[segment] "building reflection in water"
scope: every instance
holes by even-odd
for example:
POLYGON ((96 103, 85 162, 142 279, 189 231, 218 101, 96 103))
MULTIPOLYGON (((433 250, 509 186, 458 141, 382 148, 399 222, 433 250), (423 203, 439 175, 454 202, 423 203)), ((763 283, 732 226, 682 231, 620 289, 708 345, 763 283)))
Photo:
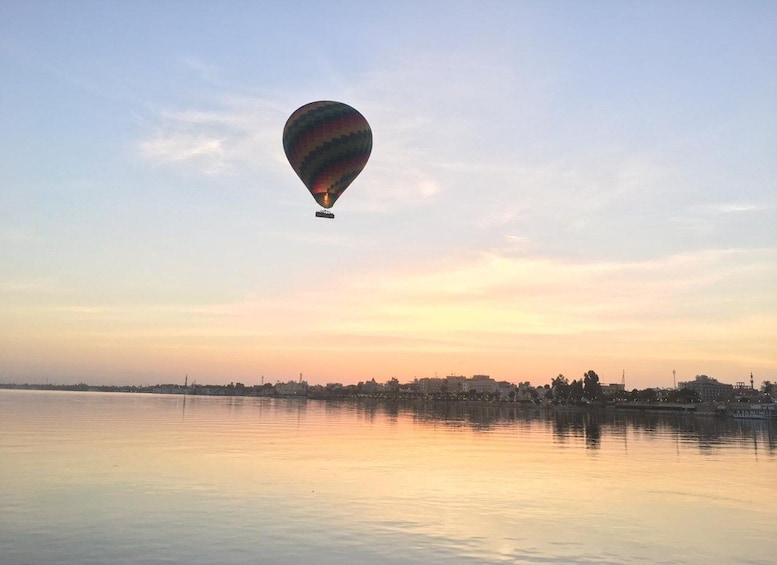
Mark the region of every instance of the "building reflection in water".
POLYGON ((702 451, 713 450, 733 444, 769 452, 777 452, 777 422, 762 420, 738 420, 733 418, 684 414, 652 413, 648 411, 632 412, 605 410, 542 408, 533 406, 474 402, 397 402, 374 400, 359 400, 327 401, 293 399, 275 401, 276 409, 297 412, 309 402, 326 403, 325 412, 331 416, 341 412, 357 413, 365 422, 372 422, 379 414, 390 421, 409 416, 419 426, 467 427, 476 432, 486 433, 516 426, 543 426, 551 429, 555 441, 562 443, 572 440, 583 440, 587 449, 598 450, 604 437, 622 440, 624 450, 628 450, 628 433, 677 437, 678 443, 688 446, 695 445, 702 451))

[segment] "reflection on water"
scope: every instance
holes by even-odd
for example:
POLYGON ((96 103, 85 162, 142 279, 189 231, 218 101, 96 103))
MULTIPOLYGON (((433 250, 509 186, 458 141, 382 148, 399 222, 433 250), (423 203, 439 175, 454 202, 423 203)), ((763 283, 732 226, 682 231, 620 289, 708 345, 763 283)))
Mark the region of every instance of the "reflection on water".
POLYGON ((486 403, 393 403, 286 399, 18 391, 0 391, 0 564, 94 564, 327 563, 773 563, 776 550, 772 533, 777 517, 775 423, 668 414, 559 411, 486 403))
MULTIPOLYGON (((454 427, 468 427, 475 431, 487 432, 507 427, 539 425, 551 430, 557 442, 569 438, 581 438, 591 450, 599 448, 602 436, 625 437, 627 429, 642 434, 676 438, 686 444, 696 444, 702 449, 713 449, 734 444, 744 448, 762 449, 773 454, 777 448, 777 422, 766 420, 739 420, 732 418, 661 412, 541 408, 529 405, 473 402, 418 402, 345 401, 328 403, 327 412, 352 411, 370 422, 379 416, 396 419, 400 414, 412 417, 418 424, 439 425, 454 427)), ((297 410, 295 400, 285 406, 290 410, 297 410)), ((305 401, 298 402, 305 406, 305 401)))

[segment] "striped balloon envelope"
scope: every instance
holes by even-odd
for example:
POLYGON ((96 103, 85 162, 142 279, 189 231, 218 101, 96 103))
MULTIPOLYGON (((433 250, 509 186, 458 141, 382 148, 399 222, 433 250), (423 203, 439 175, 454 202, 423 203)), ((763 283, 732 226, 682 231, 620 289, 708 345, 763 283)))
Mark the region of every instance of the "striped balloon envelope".
MULTIPOLYGON (((302 106, 291 115, 285 125, 283 135, 284 151, 292 167, 317 202, 326 209, 330 208, 365 167, 372 149, 372 132, 367 121, 357 110, 343 103, 331 101, 317 101, 302 106)), ((334 217, 331 213, 316 213, 325 217, 334 217)))

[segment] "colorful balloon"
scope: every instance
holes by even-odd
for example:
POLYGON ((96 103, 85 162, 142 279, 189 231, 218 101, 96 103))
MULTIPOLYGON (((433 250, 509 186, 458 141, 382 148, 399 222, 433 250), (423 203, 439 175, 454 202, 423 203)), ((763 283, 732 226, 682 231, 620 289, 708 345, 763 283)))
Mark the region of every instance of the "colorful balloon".
POLYGON ((287 120, 283 134, 284 151, 292 167, 317 202, 326 209, 330 208, 359 174, 367 163, 372 149, 372 132, 366 119, 355 109, 345 104, 332 101, 319 101, 307 104, 296 110, 287 120))

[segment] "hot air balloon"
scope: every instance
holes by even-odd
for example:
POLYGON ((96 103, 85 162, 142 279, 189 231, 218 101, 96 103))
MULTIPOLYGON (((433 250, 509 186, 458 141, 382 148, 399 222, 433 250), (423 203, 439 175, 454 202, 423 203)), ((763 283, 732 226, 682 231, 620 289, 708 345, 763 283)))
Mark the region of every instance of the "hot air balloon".
POLYGON ((372 133, 368 122, 357 110, 343 103, 331 101, 317 101, 305 105, 296 110, 286 122, 283 134, 284 151, 292 167, 314 198, 325 210, 316 213, 317 217, 334 218, 334 214, 328 211, 366 165, 372 149, 372 133))

